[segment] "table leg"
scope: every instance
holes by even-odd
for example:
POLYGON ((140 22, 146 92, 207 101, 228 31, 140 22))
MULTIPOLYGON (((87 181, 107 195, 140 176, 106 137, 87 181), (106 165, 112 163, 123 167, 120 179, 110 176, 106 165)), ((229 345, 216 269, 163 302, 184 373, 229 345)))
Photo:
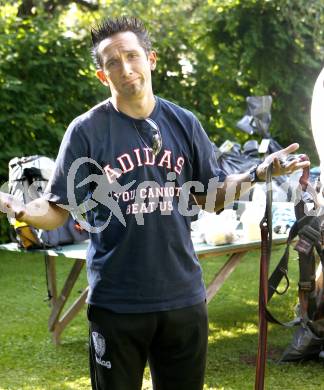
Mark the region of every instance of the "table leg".
POLYGON ((54 260, 49 260, 50 268, 51 272, 49 277, 51 288, 55 287, 53 291, 55 292, 51 300, 52 306, 52 310, 49 318, 48 325, 49 330, 53 333, 53 340, 57 345, 59 342, 59 335, 81 308, 85 302, 87 290, 83 292, 80 296, 74 303, 67 311, 60 320, 60 315, 65 305, 74 285, 77 280, 82 269, 84 264, 84 260, 75 260, 74 264, 66 280, 59 296, 57 298, 56 287, 56 276, 55 272, 54 260))
POLYGON ((52 332, 53 337, 53 341, 56 345, 60 343, 60 336, 63 331, 66 327, 79 312, 85 304, 88 293, 88 286, 63 315, 60 319, 57 320, 54 330, 52 332))
POLYGON ((50 302, 52 306, 54 306, 56 302, 57 298, 57 293, 56 272, 56 264, 55 262, 56 260, 54 256, 45 255, 45 260, 47 276, 47 287, 50 299, 50 302))
POLYGON ((243 257, 247 252, 248 251, 243 251, 241 252, 232 254, 227 261, 222 267, 215 275, 213 279, 207 288, 207 302, 208 304, 211 300, 216 294, 220 288, 226 280, 234 270, 243 257))

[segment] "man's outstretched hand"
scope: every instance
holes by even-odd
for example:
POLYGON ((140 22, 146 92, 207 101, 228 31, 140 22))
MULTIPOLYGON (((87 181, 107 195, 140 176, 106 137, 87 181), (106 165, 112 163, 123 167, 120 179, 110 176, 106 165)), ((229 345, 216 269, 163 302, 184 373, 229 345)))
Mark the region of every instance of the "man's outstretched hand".
POLYGON ((303 155, 297 156, 293 159, 286 161, 289 154, 293 153, 299 149, 299 143, 294 143, 281 150, 271 154, 265 158, 265 159, 258 167, 256 172, 259 179, 266 180, 266 173, 269 166, 273 161, 273 166, 272 175, 277 176, 290 174, 297 170, 306 168, 310 166, 310 160, 303 160, 303 155))

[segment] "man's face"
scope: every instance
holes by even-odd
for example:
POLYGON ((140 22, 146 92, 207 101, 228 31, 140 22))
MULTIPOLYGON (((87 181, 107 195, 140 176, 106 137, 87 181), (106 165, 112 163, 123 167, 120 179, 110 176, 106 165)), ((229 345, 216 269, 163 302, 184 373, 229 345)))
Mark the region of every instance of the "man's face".
POLYGON ((151 77, 151 71, 155 68, 156 62, 156 56, 155 52, 151 52, 147 55, 135 34, 131 32, 122 32, 104 40, 99 44, 98 51, 102 61, 102 69, 97 71, 97 76, 103 84, 110 87, 112 95, 118 95, 119 98, 126 98, 142 97, 152 90, 151 77))

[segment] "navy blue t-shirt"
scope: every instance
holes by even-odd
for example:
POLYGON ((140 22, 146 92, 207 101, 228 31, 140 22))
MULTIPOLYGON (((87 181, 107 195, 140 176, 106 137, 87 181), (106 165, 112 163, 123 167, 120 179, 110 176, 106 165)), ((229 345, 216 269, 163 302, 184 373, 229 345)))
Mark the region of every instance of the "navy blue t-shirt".
POLYGON ((56 162, 54 174, 45 194, 46 199, 57 204, 68 205, 76 214, 76 204, 86 213, 87 226, 90 230, 90 241, 87 254, 87 269, 89 288, 88 303, 123 313, 159 311, 180 308, 196 304, 205 300, 205 289, 200 265, 194 251, 190 235, 190 207, 188 203, 188 191, 206 193, 210 178, 218 177, 223 182, 226 175, 218 168, 212 144, 197 119, 191 112, 156 96, 156 105, 150 116, 158 125, 162 139, 162 147, 157 157, 153 155, 145 121, 136 120, 116 110, 108 99, 77 118, 70 124, 64 136, 56 162), (201 183, 188 183, 192 181, 201 183))

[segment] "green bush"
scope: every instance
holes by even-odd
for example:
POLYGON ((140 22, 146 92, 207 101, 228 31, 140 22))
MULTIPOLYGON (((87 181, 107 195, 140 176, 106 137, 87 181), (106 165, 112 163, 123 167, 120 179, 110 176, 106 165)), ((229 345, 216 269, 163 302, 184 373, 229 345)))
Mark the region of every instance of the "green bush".
MULTIPOLYGON (((0 141, 1 145, 0 156, 0 176, 1 184, 8 180, 8 161, 15 156, 38 154, 55 157, 65 129, 71 120, 107 96, 106 91, 98 87, 98 82, 95 77, 89 54, 89 40, 78 37, 69 37, 57 18, 48 18, 44 16, 38 16, 34 18, 22 19, 18 18, 12 14, 0 17, 0 55, 2 59, 0 63, 0 141)), ((8 224, 6 218, 0 218, 0 241, 8 241, 8 224)))
POLYGON ((0 19, 0 55, 2 59, 0 66, 0 140, 2 147, 0 153, 0 176, 2 180, 7 180, 7 164, 11 157, 34 154, 42 154, 55 157, 63 134, 67 126, 72 119, 86 110, 104 97, 107 93, 97 87, 98 82, 94 76, 94 69, 90 66, 89 45, 88 39, 67 36, 66 32, 60 24, 58 18, 51 19, 40 16, 23 20, 13 16, 10 18, 0 19))

